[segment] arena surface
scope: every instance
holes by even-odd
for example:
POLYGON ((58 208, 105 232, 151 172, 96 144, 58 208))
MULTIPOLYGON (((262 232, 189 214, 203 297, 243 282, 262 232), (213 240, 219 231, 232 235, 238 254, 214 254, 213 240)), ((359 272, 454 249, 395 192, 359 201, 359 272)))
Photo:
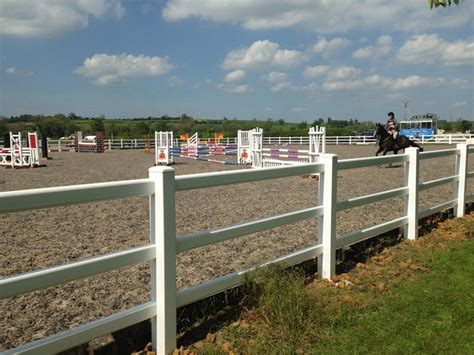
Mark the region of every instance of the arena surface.
MULTIPOLYGON (((147 244, 149 239, 148 198, 125 199, 0 215, 0 277, 21 273, 147 244)), ((0 351, 32 341, 150 300, 149 283, 149 267, 146 263, 0 301, 0 351)), ((284 179, 188 191, 177 193, 177 236, 313 206, 317 200, 317 179, 293 177, 284 179)), ((309 220, 201 248, 177 255, 177 285, 180 290, 208 279, 254 265, 316 243, 316 222, 309 220)), ((107 152, 103 154, 85 153, 49 153, 53 159, 46 162, 48 167, 22 170, 0 169, 0 192, 23 189, 146 178, 155 155, 129 150, 107 152)), ((350 198, 401 187, 403 183, 403 167, 380 166, 340 171, 338 175, 338 199, 350 198)), ((338 213, 338 235, 400 217, 402 212, 402 199, 397 198, 338 213)), ((421 182, 454 175, 454 156, 420 161, 421 182)), ((234 169, 239 167, 177 158, 174 166, 177 175, 234 169)), ((420 193, 421 208, 425 208, 450 200, 454 189, 447 185, 420 193)), ((340 159, 373 156, 377 147, 372 146, 327 146, 327 151, 338 155, 340 159)), ((424 146, 426 150, 455 148, 453 146, 424 146)), ((474 191, 474 179, 470 179, 467 191, 474 191)), ((470 160, 469 171, 474 170, 474 159, 470 160)))

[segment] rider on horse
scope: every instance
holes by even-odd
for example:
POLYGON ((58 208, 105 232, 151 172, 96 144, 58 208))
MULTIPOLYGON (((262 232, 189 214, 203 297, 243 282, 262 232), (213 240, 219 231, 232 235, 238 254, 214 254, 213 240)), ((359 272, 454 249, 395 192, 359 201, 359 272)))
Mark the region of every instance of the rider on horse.
POLYGON ((396 144, 397 140, 397 135, 398 135, 395 118, 393 112, 390 112, 386 115, 388 115, 388 119, 387 121, 386 128, 391 137, 396 144))

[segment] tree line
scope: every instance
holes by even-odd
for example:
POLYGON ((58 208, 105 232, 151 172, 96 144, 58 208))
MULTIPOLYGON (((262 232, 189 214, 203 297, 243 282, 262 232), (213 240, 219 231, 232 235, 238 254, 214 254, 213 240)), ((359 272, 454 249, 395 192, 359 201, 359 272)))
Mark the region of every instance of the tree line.
MULTIPOLYGON (((360 121, 356 119, 343 120, 330 118, 318 118, 311 122, 305 121, 297 123, 287 122, 283 119, 249 120, 230 119, 225 117, 217 120, 194 118, 186 114, 175 117, 168 116, 124 119, 106 119, 102 114, 98 117, 81 117, 73 113, 68 114, 56 114, 51 116, 33 115, 27 115, 13 116, 9 118, 0 117, 0 137, 4 137, 9 131, 16 132, 37 131, 40 135, 55 139, 72 136, 76 131, 81 131, 87 135, 93 135, 96 131, 103 130, 107 139, 127 139, 144 137, 148 135, 152 135, 154 131, 173 131, 177 135, 185 133, 192 134, 197 131, 204 138, 213 138, 215 133, 222 133, 226 137, 236 137, 238 130, 249 130, 256 127, 262 128, 267 136, 307 136, 309 126, 325 126, 327 135, 332 136, 371 135, 375 126, 375 122, 360 121)), ((456 121, 450 121, 442 120, 438 121, 438 128, 450 133, 474 131, 474 122, 459 117, 456 121)))

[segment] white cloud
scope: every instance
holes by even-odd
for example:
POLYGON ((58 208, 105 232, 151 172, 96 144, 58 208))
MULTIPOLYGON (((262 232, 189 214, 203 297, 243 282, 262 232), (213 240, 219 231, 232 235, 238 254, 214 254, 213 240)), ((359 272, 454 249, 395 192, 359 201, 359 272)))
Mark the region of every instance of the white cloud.
POLYGON ((462 65, 470 65, 474 64, 474 41, 464 40, 460 40, 453 43, 448 42, 442 39, 436 34, 423 34, 410 37, 407 41, 398 51, 396 56, 397 60, 403 63, 414 64, 431 64, 451 66, 462 65))
POLYGON ((265 78, 268 82, 275 83, 277 83, 285 81, 287 81, 287 77, 288 78, 287 74, 282 72, 273 71, 266 75, 265 78))
POLYGON ((245 71, 241 69, 237 69, 237 70, 231 72, 226 75, 224 80, 227 82, 233 82, 242 80, 245 77, 246 73, 245 71))
POLYGON ((74 73, 92 79, 95 85, 108 85, 119 82, 124 82, 128 78, 146 76, 157 76, 166 74, 176 66, 168 62, 168 58, 140 56, 127 55, 126 53, 118 55, 96 54, 91 57, 86 59, 81 67, 75 69, 74 73))
POLYGON ((291 83, 289 82, 280 82, 272 87, 271 90, 273 92, 280 92, 291 87, 291 83))
POLYGON ((306 67, 303 73, 303 76, 306 78, 310 78, 322 76, 326 74, 327 74, 328 70, 329 70, 329 66, 325 65, 318 65, 320 66, 306 67))
POLYGON ((285 73, 277 71, 273 71, 262 77, 274 86, 269 89, 273 92, 280 92, 287 89, 291 88, 292 84, 288 80, 288 75, 285 73))
POLYGON ((353 52, 352 57, 355 59, 376 59, 383 56, 387 55, 391 51, 392 37, 388 35, 385 35, 378 37, 376 45, 374 46, 371 45, 363 48, 360 48, 353 52))
POLYGON ((319 85, 313 82, 309 84, 301 87, 298 89, 304 90, 302 91, 307 91, 311 93, 314 93, 320 89, 319 85))
POLYGON ((306 108, 298 107, 294 107, 296 108, 292 108, 291 111, 294 112, 304 112, 308 110, 306 108))
POLYGON ((377 74, 374 74, 364 78, 360 78, 341 75, 338 77, 336 76, 322 84, 322 88, 327 91, 355 90, 355 89, 372 87, 377 88, 382 88, 393 91, 397 91, 420 87, 454 87, 466 89, 469 89, 469 81, 465 79, 456 79, 436 78, 424 77, 416 75, 400 78, 383 77, 377 74))
POLYGON ((380 47, 390 47, 392 43, 392 37, 388 35, 382 35, 377 38, 377 45, 380 47))
POLYGON ((419 75, 413 75, 405 78, 401 78, 393 80, 390 84, 391 88, 395 90, 404 89, 415 87, 431 85, 433 85, 433 79, 417 76, 419 75))
POLYGON ((228 93, 236 94, 240 94, 248 92, 250 89, 248 85, 235 85, 227 86, 223 84, 216 85, 218 86, 216 87, 221 91, 228 93))
POLYGON ((467 103, 466 101, 458 101, 454 103, 453 106, 456 107, 464 107, 468 104, 467 103))
POLYGON ((385 78, 377 74, 372 74, 374 75, 369 76, 365 79, 366 83, 372 85, 389 86, 391 82, 391 79, 385 78))
POLYGON ((168 85, 171 87, 177 87, 182 86, 184 85, 184 81, 181 79, 175 76, 173 76, 168 79, 168 85))
POLYGON ((0 34, 24 37, 30 37, 53 36, 68 31, 80 28, 84 28, 88 26, 90 16, 97 18, 102 18, 110 14, 120 19, 125 14, 125 10, 119 0, 70 0, 66 1, 50 0, 33 1, 29 0, 2 0, 0 4, 0 34))
POLYGON ((245 28, 253 30, 291 28, 300 28, 317 33, 342 33, 354 30, 372 30, 384 27, 393 32, 422 31, 429 29, 437 29, 456 28, 464 25, 473 19, 472 13, 469 9, 470 4, 463 4, 465 11, 461 7, 448 10, 430 11, 426 6, 426 1, 400 0, 396 1, 382 0, 377 1, 369 0, 340 0, 336 1, 318 0, 301 0, 284 2, 280 0, 251 1, 209 0, 192 1, 188 0, 169 0, 163 8, 162 15, 166 21, 178 21, 191 18, 196 18, 206 21, 240 24, 245 28))
POLYGON ((273 108, 270 108, 266 107, 268 108, 263 109, 268 112, 273 110, 271 109, 273 108))
POLYGON ((335 68, 328 71, 327 77, 326 77, 328 81, 335 81, 344 80, 350 78, 355 78, 360 76, 361 72, 361 70, 350 66, 342 66, 335 68))
POLYGON ((327 82, 323 83, 322 88, 326 91, 335 91, 348 90, 352 90, 357 89, 363 86, 363 81, 361 80, 346 80, 344 81, 337 81, 327 82))
POLYGON ((335 38, 329 41, 328 41, 323 37, 321 37, 318 42, 311 47, 311 51, 320 55, 325 58, 329 58, 334 56, 342 50, 350 45, 352 41, 342 38, 335 38))
POLYGON ((6 69, 5 68, 5 73, 9 75, 16 76, 28 76, 33 75, 33 72, 25 70, 22 70, 15 67, 10 67, 6 69))
POLYGON ((352 57, 355 59, 369 59, 373 57, 374 53, 377 50, 372 46, 367 46, 369 47, 360 48, 353 52, 352 57))
POLYGON ((302 62, 307 59, 307 55, 303 52, 294 50, 290 50, 280 49, 279 44, 265 40, 261 40, 253 43, 250 47, 229 52, 224 60, 223 67, 227 69, 234 69, 238 68, 243 69, 265 69, 271 67, 276 67, 289 68, 297 66, 302 62))
POLYGON ((470 81, 466 79, 454 79, 436 78, 435 82, 437 86, 450 86, 457 87, 463 89, 471 89, 472 91, 472 82, 468 82, 470 81))

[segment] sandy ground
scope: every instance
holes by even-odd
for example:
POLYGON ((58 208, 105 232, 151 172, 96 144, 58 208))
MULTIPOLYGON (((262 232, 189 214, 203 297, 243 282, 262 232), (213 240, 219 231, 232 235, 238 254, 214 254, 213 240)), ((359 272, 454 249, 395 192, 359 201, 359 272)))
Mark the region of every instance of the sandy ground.
MULTIPOLYGON (((0 278, 146 244, 149 238, 148 201, 145 197, 0 215, 0 278)), ((34 292, 0 301, 0 351, 17 346, 142 303, 150 300, 148 264, 142 264, 40 291, 34 292)), ((178 236, 316 205, 317 180, 297 177, 261 182, 180 192, 177 195, 177 232, 178 236)), ((177 282, 179 290, 211 278, 241 269, 314 244, 317 230, 315 221, 308 220, 230 241, 219 243, 180 254, 177 259, 177 282)), ((18 170, 0 168, 0 191, 4 191, 110 181, 146 178, 155 156, 138 151, 113 151, 103 154, 53 153, 45 168, 18 170)), ((345 170, 338 173, 338 200, 359 196, 403 186, 403 167, 370 167, 361 169, 345 170)), ((402 215, 402 199, 393 199, 387 201, 338 213, 338 235, 393 219, 402 215)), ((454 156, 435 160, 421 160, 421 182, 454 175, 454 156)), ((177 158, 176 175, 234 169, 239 167, 177 158)), ((339 159, 372 156, 377 149, 373 146, 327 146, 327 152, 338 154, 339 159)), ((448 185, 422 192, 420 198, 421 207, 426 208, 448 200, 454 191, 448 185)), ((449 146, 425 146, 425 150, 446 149, 449 146)), ((474 191, 474 179, 470 179, 468 191, 474 191)), ((474 171, 474 158, 469 169, 474 171)))

